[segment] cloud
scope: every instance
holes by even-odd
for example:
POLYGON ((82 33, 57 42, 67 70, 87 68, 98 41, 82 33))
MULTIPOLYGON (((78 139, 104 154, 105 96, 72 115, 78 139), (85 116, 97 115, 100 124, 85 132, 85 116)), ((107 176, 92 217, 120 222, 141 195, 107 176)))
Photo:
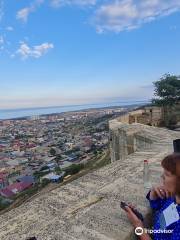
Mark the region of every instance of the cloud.
POLYGON ((5 28, 7 29, 5 30, 9 31, 13 31, 15 29, 11 26, 9 26, 5 28))
POLYGON ((43 0, 35 0, 29 7, 25 7, 25 8, 19 10, 16 15, 16 18, 23 21, 23 22, 27 22, 28 18, 30 13, 35 12, 38 7, 45 1, 43 0))
POLYGON ((0 36, 0 45, 4 44, 4 40, 3 36, 0 36))
POLYGON ((31 57, 34 58, 39 58, 48 52, 49 49, 53 49, 54 47, 55 46, 51 43, 44 43, 40 45, 32 46, 34 47, 29 47, 26 43, 22 42, 21 41, 19 49, 16 52, 16 54, 20 55, 23 60, 24 60, 31 57))
POLYGON ((56 8, 66 5, 76 5, 80 6, 95 5, 97 1, 98 0, 51 0, 51 6, 55 7, 56 8))
POLYGON ((180 10, 180 0, 165 0, 167 1, 161 0, 115 0, 108 3, 100 5, 95 13, 95 15, 92 21, 95 26, 96 26, 97 32, 102 33, 102 32, 111 31, 116 32, 127 31, 138 28, 143 24, 153 21, 160 17, 169 15, 180 10))
MULTIPOLYGON (((90 6, 95 5, 98 0, 48 0, 50 1, 50 5, 55 8, 58 8, 62 6, 69 5, 87 6, 90 5, 90 6)), ((16 18, 24 22, 27 22, 29 15, 37 10, 37 8, 41 6, 44 2, 46 0, 35 0, 30 6, 23 8, 18 11, 16 15, 16 18)))
POLYGON ((30 8, 26 7, 28 8, 24 8, 20 10, 19 10, 16 17, 18 18, 16 19, 19 19, 25 22, 26 22, 30 13, 34 11, 32 8, 30 8))
POLYGON ((5 42, 4 38, 1 34, 0 37, 0 51, 4 50, 4 46, 5 42))

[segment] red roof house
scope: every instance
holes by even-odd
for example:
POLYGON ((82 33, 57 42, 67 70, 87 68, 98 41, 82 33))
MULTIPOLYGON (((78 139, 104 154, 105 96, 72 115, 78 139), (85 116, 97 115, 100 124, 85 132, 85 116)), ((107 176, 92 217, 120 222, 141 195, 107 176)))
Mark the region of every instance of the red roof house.
POLYGON ((4 197, 10 198, 11 197, 15 195, 14 193, 6 188, 4 190, 3 188, 0 192, 0 194, 4 197))
POLYGON ((12 184, 5 188, 0 191, 0 194, 5 197, 11 197, 16 194, 25 190, 31 187, 34 184, 27 182, 19 182, 12 184))

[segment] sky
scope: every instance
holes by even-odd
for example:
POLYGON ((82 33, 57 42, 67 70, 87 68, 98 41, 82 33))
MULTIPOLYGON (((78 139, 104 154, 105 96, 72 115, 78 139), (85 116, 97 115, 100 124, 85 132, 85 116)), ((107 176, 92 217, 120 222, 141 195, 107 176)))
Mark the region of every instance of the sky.
POLYGON ((165 73, 175 74, 179 75, 180 63, 179 59, 180 53, 180 0, 16 0, 10 1, 0 0, 0 109, 54 106, 111 102, 150 100, 153 96, 153 82, 157 80, 165 73))

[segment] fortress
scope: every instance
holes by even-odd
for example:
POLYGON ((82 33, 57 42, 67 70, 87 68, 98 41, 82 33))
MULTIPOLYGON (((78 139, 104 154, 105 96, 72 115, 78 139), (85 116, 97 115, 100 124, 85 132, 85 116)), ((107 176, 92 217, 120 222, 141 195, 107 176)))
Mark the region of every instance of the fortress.
POLYGON ((24 240, 28 237, 36 236, 38 240, 119 240, 134 239, 133 229, 128 220, 125 213, 120 207, 120 201, 123 200, 133 203, 145 216, 149 211, 148 203, 145 198, 145 192, 143 186, 143 160, 148 158, 151 172, 152 183, 155 184, 159 182, 162 169, 160 165, 162 158, 168 154, 173 152, 173 147, 172 143, 174 139, 180 138, 180 132, 171 131, 166 129, 152 127, 136 123, 130 125, 125 123, 122 123, 117 120, 110 121, 110 146, 112 163, 100 169, 90 173, 66 185, 44 194, 38 196, 34 199, 0 216, 0 240, 24 240))

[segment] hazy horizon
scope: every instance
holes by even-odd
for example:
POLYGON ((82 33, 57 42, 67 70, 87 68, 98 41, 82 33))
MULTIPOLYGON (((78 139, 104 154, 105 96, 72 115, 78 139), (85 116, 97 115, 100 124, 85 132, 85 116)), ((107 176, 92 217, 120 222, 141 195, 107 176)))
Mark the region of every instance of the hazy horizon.
POLYGON ((43 109, 54 108, 62 107, 79 106, 90 106, 95 105, 95 106, 104 104, 105 105, 109 105, 113 106, 113 104, 123 104, 127 105, 136 104, 146 103, 150 103, 150 99, 148 100, 149 99, 137 100, 132 100, 134 99, 125 101, 120 100, 118 101, 119 100, 114 101, 96 102, 91 103, 91 102, 83 104, 72 104, 56 105, 42 106, 28 107, 24 107, 16 108, 18 107, 12 108, 0 108, 0 111, 9 110, 15 110, 32 109, 38 109, 45 108, 43 109))
POLYGON ((33 108, 29 108, 11 109, 0 109, 0 120, 12 119, 26 117, 32 116, 36 116, 54 114, 60 114, 62 113, 75 111, 75 112, 83 110, 97 109, 114 108, 126 107, 139 106, 146 104, 148 104, 148 102, 140 101, 142 102, 137 101, 139 102, 125 102, 101 103, 93 104, 75 105, 57 106, 33 108))

